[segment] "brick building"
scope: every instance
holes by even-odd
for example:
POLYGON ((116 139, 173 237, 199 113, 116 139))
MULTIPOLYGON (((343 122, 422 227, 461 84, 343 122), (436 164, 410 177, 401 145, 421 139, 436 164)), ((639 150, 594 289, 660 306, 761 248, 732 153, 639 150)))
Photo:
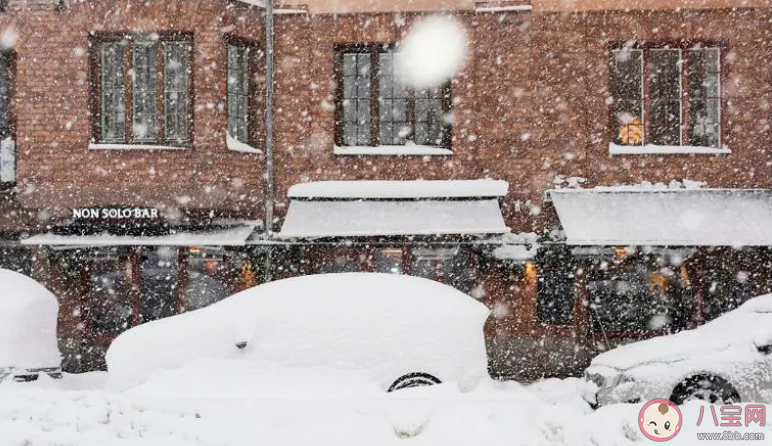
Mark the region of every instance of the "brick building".
POLYGON ((101 366, 101 354, 114 336, 130 326, 201 306, 269 278, 319 272, 371 270, 415 274, 447 282, 487 302, 494 311, 487 330, 493 374, 516 377, 576 373, 599 347, 696 325, 767 289, 770 264, 768 226, 772 158, 764 142, 770 135, 772 11, 763 0, 501 1, 452 0, 276 2, 275 35, 273 222, 264 225, 265 205, 263 10, 259 2, 218 0, 8 1, 0 17, 4 50, 0 76, 3 146, 0 150, 4 266, 33 273, 61 297, 61 328, 67 369, 82 370, 101 366), (446 85, 422 90, 403 88, 391 67, 395 48, 415 22, 436 11, 450 14, 465 28, 469 49, 464 66, 446 85), (645 182, 671 184, 671 188, 596 189, 645 182), (691 189, 688 180, 706 182, 710 189, 691 189))

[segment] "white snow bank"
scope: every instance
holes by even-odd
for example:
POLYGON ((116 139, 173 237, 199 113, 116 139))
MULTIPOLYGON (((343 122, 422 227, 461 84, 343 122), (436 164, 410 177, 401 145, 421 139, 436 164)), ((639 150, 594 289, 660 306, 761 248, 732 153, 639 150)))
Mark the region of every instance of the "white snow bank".
POLYGON ((457 21, 449 17, 433 16, 418 21, 412 26, 395 57, 395 69, 397 73, 405 77, 409 85, 418 88, 436 87, 448 80, 461 68, 465 61, 467 50, 467 36, 464 27, 457 21))
POLYGON ((482 329, 488 314, 488 308, 454 288, 432 281, 415 277, 364 273, 347 273, 297 277, 269 283, 241 292, 206 308, 133 328, 118 337, 106 353, 111 387, 124 388, 158 377, 162 382, 171 384, 161 371, 185 367, 178 375, 185 391, 194 382, 205 388, 224 376, 231 379, 242 378, 241 387, 246 389, 255 382, 245 370, 277 370, 277 380, 282 380, 282 370, 296 368, 306 369, 327 368, 351 374, 358 373, 375 387, 385 390, 400 376, 413 372, 427 372, 443 380, 472 382, 485 374, 487 359, 482 329))
MULTIPOLYGON (((91 391, 68 392, 24 386, 6 390, 0 387, 0 446, 56 446, 65 445, 96 446, 123 444, 135 446, 251 446, 259 439, 260 444, 280 446, 316 444, 387 446, 418 444, 428 446, 559 446, 575 445, 616 446, 648 443, 636 422, 642 404, 621 404, 602 408, 593 412, 580 396, 584 383, 575 379, 545 381, 528 386, 511 383, 488 383, 466 393, 444 385, 364 398, 343 398, 316 400, 233 398, 229 399, 161 398, 91 391)), ((668 445, 695 445, 696 432, 722 432, 726 427, 714 427, 708 406, 700 427, 696 426, 701 404, 690 403, 680 408, 684 418, 682 431, 668 445)), ((772 424, 763 427, 754 424, 730 429, 742 432, 762 432, 772 436, 772 424)))
POLYGON ((61 358, 57 341, 58 302, 55 296, 43 286, 27 276, 0 268, 0 321, 0 368, 18 368, 27 369, 60 367, 61 358))
POLYGON ((303 183, 294 185, 290 188, 287 194, 289 198, 342 198, 365 199, 408 199, 431 198, 460 198, 501 197, 506 196, 509 184, 505 181, 497 180, 424 180, 384 181, 376 180, 374 181, 323 181, 303 183))

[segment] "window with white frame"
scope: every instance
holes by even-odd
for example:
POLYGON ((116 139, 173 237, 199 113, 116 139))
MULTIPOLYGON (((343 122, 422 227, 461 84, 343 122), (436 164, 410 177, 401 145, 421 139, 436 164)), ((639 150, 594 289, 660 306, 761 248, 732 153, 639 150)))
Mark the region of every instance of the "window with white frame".
POLYGON ((685 146, 721 148, 721 66, 722 52, 720 47, 706 44, 662 45, 628 44, 613 50, 610 65, 610 87, 613 137, 616 144, 627 146, 641 146, 649 144, 659 146, 685 146))

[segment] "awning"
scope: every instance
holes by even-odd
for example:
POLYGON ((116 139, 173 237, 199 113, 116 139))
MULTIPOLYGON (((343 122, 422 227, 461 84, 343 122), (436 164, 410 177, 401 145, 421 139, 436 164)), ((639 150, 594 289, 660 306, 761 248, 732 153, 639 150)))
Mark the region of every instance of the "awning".
POLYGON ((568 245, 696 246, 772 246, 772 191, 765 190, 713 189, 676 189, 672 190, 555 190, 547 192, 555 207, 568 245))
POLYGON ((315 201, 293 200, 290 205, 278 238, 292 238, 367 236, 436 235, 499 234, 509 232, 501 213, 498 200, 494 199, 478 200, 419 200, 409 201, 347 200, 339 201, 333 200, 315 201))
POLYGON ((22 245, 80 246, 87 247, 124 246, 244 246, 255 228, 253 225, 241 225, 232 227, 201 230, 189 230, 177 229, 174 233, 154 236, 140 236, 118 235, 103 233, 87 235, 62 235, 50 233, 36 235, 21 241, 22 245))

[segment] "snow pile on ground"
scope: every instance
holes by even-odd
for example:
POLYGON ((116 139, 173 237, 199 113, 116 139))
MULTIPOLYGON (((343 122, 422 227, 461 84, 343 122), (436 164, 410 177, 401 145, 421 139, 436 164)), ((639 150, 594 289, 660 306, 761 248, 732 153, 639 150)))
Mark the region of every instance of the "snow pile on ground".
POLYGON ((0 269, 0 339, 0 368, 8 367, 21 368, 42 368, 59 367, 61 359, 56 335, 58 312, 58 303, 56 297, 38 282, 24 275, 8 270, 0 269))
MULTIPOLYGON (((622 446, 651 443, 641 433, 637 419, 643 403, 615 405, 592 411, 581 397, 589 384, 577 379, 548 380, 531 385, 488 381, 467 393, 446 384, 367 397, 318 399, 268 398, 164 398, 113 393, 98 389, 101 381, 97 378, 93 389, 69 390, 72 376, 66 375, 61 384, 17 383, 0 384, 0 446, 93 446, 116 445, 147 446, 251 446, 255 444, 286 446, 317 444, 385 446, 412 444, 428 446, 588 446, 622 446)), ((701 426, 697 426, 701 404, 692 402, 682 407, 683 429, 668 445, 694 445, 697 432, 722 432, 726 430, 764 433, 767 439, 772 438, 772 425, 729 428, 714 426, 710 407, 705 407, 701 426)), ((78 380, 79 388, 89 380, 78 380)))
MULTIPOLYGON (((460 381, 470 384, 486 374, 487 359, 482 328, 488 315, 488 308, 454 288, 422 278, 384 274, 348 273, 298 277, 269 283, 244 291, 203 309, 135 327, 120 336, 114 341, 107 354, 111 385, 122 388, 143 382, 153 373, 168 387, 185 380, 170 379, 161 371, 188 366, 179 376, 206 380, 212 376, 230 377, 230 385, 237 380, 245 385, 263 385, 273 372, 276 380, 285 380, 289 369, 328 369, 347 373, 351 382, 357 374, 380 391, 386 390, 399 376, 414 372, 430 373, 444 381, 460 381), (264 378, 260 384, 254 380, 255 373, 264 378)), ((188 381, 178 389, 182 391, 194 383, 188 381)))
POLYGON ((449 17, 434 16, 426 18, 415 23, 406 36, 395 58, 395 67, 398 74, 405 77, 408 84, 416 88, 426 88, 439 86, 448 80, 461 68, 465 61, 467 50, 467 36, 463 26, 457 21, 449 17))

